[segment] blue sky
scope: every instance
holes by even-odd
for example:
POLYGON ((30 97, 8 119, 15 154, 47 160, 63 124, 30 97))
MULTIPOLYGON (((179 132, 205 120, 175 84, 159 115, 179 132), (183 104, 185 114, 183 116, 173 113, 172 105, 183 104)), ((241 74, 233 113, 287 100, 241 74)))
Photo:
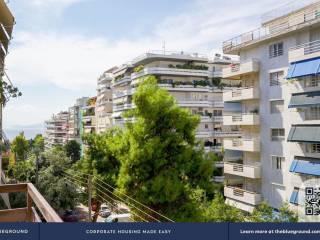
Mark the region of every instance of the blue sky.
POLYGON ((16 18, 16 23, 6 67, 11 80, 21 89, 23 96, 10 102, 5 109, 4 122, 4 127, 10 129, 17 125, 24 126, 40 124, 51 115, 72 105, 78 97, 94 95, 98 76, 109 67, 125 62, 138 55, 148 50, 156 50, 161 49, 163 40, 168 50, 188 51, 209 54, 216 52, 221 52, 222 41, 259 26, 261 14, 286 2, 275 0, 228 0, 224 1, 216 0, 130 0, 11 0, 9 6, 16 18))

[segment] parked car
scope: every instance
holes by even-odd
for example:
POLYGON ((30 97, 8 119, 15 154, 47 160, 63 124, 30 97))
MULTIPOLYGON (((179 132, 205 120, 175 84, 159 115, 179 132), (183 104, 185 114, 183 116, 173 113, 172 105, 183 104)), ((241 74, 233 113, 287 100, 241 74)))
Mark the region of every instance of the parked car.
POLYGON ((80 214, 72 210, 66 210, 64 214, 61 217, 64 222, 79 222, 81 220, 86 219, 86 216, 84 214, 80 214))
POLYGON ((111 215, 111 211, 106 205, 102 205, 100 210, 99 215, 104 218, 109 217, 111 215))
POLYGON ((131 218, 131 214, 127 213, 125 214, 113 214, 106 218, 104 222, 112 223, 113 222, 132 222, 131 218))

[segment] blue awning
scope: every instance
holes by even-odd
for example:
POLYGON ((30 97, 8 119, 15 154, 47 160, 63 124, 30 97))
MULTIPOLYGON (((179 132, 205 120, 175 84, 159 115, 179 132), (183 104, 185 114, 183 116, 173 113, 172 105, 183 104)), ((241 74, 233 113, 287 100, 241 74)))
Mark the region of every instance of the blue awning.
POLYGON ((290 198, 289 202, 293 204, 298 204, 298 197, 299 189, 297 189, 295 188, 292 193, 290 197, 290 198))
POLYGON ((299 108, 315 106, 320 105, 320 91, 315 91, 313 92, 308 92, 293 94, 292 95, 288 108, 299 108))
POLYGON ((320 72, 320 58, 313 58, 315 59, 310 59, 293 63, 292 62, 288 71, 287 78, 288 79, 289 79, 306 76, 319 74, 320 72))
POLYGON ((289 171, 295 173, 310 175, 316 176, 320 176, 320 158, 319 160, 309 159, 310 160, 304 159, 300 159, 302 160, 297 159, 295 161, 294 159, 290 167, 289 171))

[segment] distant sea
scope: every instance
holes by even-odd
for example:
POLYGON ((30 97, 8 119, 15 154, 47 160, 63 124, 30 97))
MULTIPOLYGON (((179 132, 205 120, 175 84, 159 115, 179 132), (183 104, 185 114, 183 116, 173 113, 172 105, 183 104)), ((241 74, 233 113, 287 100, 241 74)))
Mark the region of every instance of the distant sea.
POLYGON ((25 132, 24 133, 27 139, 33 138, 38 134, 43 134, 44 132, 44 125, 42 124, 32 124, 34 125, 18 126, 20 125, 15 126, 11 126, 8 128, 7 129, 4 125, 4 131, 7 137, 11 140, 21 132, 25 132))

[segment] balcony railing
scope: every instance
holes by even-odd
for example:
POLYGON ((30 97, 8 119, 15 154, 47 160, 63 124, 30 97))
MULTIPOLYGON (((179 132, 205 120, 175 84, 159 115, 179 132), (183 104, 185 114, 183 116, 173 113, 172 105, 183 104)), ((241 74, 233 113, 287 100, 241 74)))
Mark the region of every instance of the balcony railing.
POLYGON ((309 42, 293 47, 289 49, 289 62, 293 62, 300 61, 311 58, 319 57, 320 55, 320 40, 316 40, 316 41, 309 42))
POLYGON ((27 195, 27 202, 25 208, 12 209, 0 210, 0 222, 41 222, 41 219, 38 214, 37 210, 41 213, 42 217, 48 222, 63 222, 59 216, 38 191, 33 184, 29 183, 25 183, 23 184, 10 184, 0 185, 0 193, 6 193, 25 192, 27 195))
POLYGON ((259 152, 260 150, 260 142, 259 138, 245 138, 227 139, 228 138, 224 139, 224 147, 225 149, 242 151, 255 152, 259 152))
POLYGON ((224 189, 224 193, 225 197, 240 201, 246 203, 253 205, 258 205, 261 201, 261 194, 254 192, 249 191, 241 188, 229 186, 225 186, 224 189))
POLYGON ((231 162, 225 162, 224 165, 224 171, 225 173, 239 176, 251 178, 260 178, 261 174, 261 168, 260 166, 256 166, 240 164, 235 163, 231 162))
POLYGON ((222 73, 222 77, 225 78, 236 79, 238 80, 241 76, 242 75, 250 73, 255 73, 259 71, 259 60, 257 59, 251 59, 242 62, 238 64, 231 64, 229 67, 223 68, 222 73))
POLYGON ((241 88, 229 91, 225 91, 223 94, 223 101, 227 102, 247 100, 255 99, 259 99, 259 88, 257 87, 245 87, 241 88))
POLYGON ((223 124, 227 126, 238 125, 259 125, 260 122, 259 115, 255 113, 242 113, 238 114, 224 115, 223 120, 223 124))
POLYGON ((320 21, 320 12, 315 5, 314 9, 309 9, 303 12, 294 15, 289 18, 285 19, 285 22, 282 21, 276 24, 266 25, 246 33, 242 34, 224 42, 223 43, 223 51, 226 53, 230 53, 235 50, 249 44, 276 36, 289 31, 299 29, 300 25, 303 26, 307 23, 320 21))

